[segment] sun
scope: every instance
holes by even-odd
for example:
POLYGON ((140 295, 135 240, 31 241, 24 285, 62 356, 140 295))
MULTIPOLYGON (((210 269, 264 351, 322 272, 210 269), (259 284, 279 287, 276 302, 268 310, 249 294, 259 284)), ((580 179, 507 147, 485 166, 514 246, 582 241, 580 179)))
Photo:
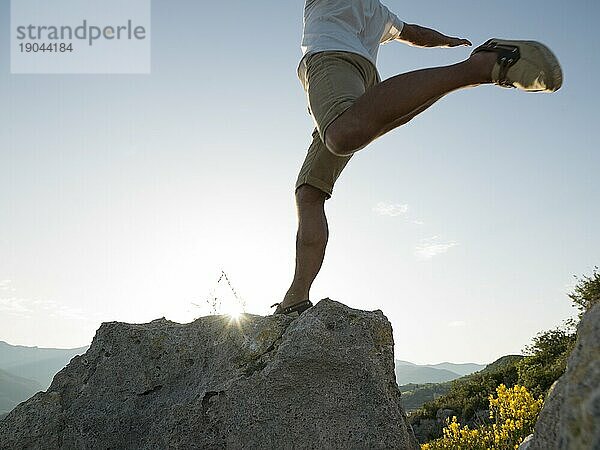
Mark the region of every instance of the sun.
POLYGON ((241 319, 244 313, 243 309, 242 309, 241 305, 237 304, 232 304, 225 308, 224 312, 228 317, 229 315, 230 321, 232 321, 239 322, 241 319))

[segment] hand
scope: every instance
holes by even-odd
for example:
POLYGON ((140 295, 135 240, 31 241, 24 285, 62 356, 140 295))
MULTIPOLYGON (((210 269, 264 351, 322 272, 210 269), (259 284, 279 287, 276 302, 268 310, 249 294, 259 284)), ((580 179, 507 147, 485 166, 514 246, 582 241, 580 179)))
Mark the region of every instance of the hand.
POLYGON ((467 39, 455 38, 450 37, 447 41, 445 46, 449 47, 468 46, 472 46, 472 43, 468 40, 467 39))

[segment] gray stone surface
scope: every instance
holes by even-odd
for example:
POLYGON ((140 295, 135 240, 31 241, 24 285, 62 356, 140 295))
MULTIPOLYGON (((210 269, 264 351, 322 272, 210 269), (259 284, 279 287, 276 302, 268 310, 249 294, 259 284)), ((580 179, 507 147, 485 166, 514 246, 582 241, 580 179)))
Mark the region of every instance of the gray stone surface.
POLYGON ((445 425, 447 420, 451 420, 453 416, 456 416, 456 412, 454 410, 448 409, 441 409, 441 408, 437 410, 436 415, 436 420, 445 425))
POLYGON ((578 327, 578 333, 576 345, 568 360, 566 372, 553 386, 546 400, 535 427, 533 437, 526 448, 530 450, 600 450, 600 304, 597 304, 584 315, 578 327))
POLYGON ((0 424, 0 449, 122 449, 285 448, 342 449, 388 448, 417 450, 418 446, 400 404, 400 394, 395 381, 392 327, 381 311, 368 312, 353 309, 326 298, 299 317, 245 315, 239 323, 231 322, 227 316, 206 316, 186 325, 160 319, 144 324, 102 323, 87 353, 76 357, 55 376, 49 389, 18 405, 0 424))
POLYGON ((442 431, 445 425, 446 424, 435 419, 429 419, 412 416, 409 418, 409 422, 412 428, 418 442, 425 443, 440 437, 442 435, 442 431))

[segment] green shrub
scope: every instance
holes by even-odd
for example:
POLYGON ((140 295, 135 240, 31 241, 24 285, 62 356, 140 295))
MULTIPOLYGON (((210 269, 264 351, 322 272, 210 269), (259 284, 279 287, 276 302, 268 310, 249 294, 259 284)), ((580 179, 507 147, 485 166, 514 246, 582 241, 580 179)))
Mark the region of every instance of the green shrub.
POLYGON ((489 395, 489 401, 490 419, 494 419, 494 423, 482 425, 472 428, 460 424, 455 417, 447 421, 447 425, 443 430, 443 437, 421 445, 421 450, 501 450, 516 449, 526 436, 532 432, 535 422, 543 404, 542 397, 536 399, 525 387, 517 385, 507 389, 502 383, 496 390, 497 396, 489 395))
MULTIPOLYGON (((488 409, 488 398, 500 384, 510 389, 517 385, 523 386, 534 396, 544 398, 552 384, 565 372, 567 360, 576 342, 576 321, 571 319, 557 328, 539 333, 523 351, 525 356, 506 356, 492 364, 482 371, 453 381, 448 393, 432 401, 425 403, 422 408, 409 416, 412 423, 418 423, 422 419, 436 419, 437 410, 446 409, 454 411, 458 419, 457 423, 465 424, 471 428, 483 425, 475 413, 488 409)), ((580 312, 580 317, 592 306, 600 302, 600 273, 597 266, 591 275, 579 278, 569 297, 580 312)), ((438 435, 433 437, 441 437, 441 428, 438 435)), ((453 425, 455 431, 457 426, 453 425)))
POLYGON ((517 365, 518 377, 518 382, 523 385, 535 395, 545 395, 551 386, 565 371, 567 359, 573 348, 576 338, 575 322, 567 321, 563 326, 540 333, 534 338, 532 344, 526 347, 524 351, 526 355, 517 365))
POLYGON ((489 395, 495 392, 497 387, 501 384, 512 386, 518 382, 518 374, 516 363, 520 360, 520 356, 515 356, 510 359, 501 358, 502 364, 497 365, 493 364, 483 371, 457 379, 451 382, 450 392, 430 402, 425 403, 420 411, 415 413, 415 417, 435 419, 438 409, 450 409, 456 413, 460 422, 468 423, 472 422, 477 411, 487 410, 489 395))
POLYGON ((568 294, 575 306, 580 310, 580 317, 593 305, 600 302, 600 272, 598 271, 598 267, 595 267, 591 276, 584 276, 580 278, 576 277, 577 282, 572 293, 568 294))

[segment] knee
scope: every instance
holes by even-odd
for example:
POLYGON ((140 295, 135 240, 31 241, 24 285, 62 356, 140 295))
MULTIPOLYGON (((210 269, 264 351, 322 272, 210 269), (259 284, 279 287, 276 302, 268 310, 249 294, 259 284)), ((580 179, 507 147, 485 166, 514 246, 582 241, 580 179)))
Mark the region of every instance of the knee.
POLYGON ((365 146, 359 132, 360 127, 348 126, 337 119, 327 127, 325 135, 325 144, 329 151, 336 156, 342 157, 346 157, 351 155, 365 146))
POLYGON ((299 186, 295 193, 296 201, 299 207, 314 206, 323 205, 327 197, 327 193, 326 193, 315 187, 307 184, 302 184, 304 185, 299 186))

